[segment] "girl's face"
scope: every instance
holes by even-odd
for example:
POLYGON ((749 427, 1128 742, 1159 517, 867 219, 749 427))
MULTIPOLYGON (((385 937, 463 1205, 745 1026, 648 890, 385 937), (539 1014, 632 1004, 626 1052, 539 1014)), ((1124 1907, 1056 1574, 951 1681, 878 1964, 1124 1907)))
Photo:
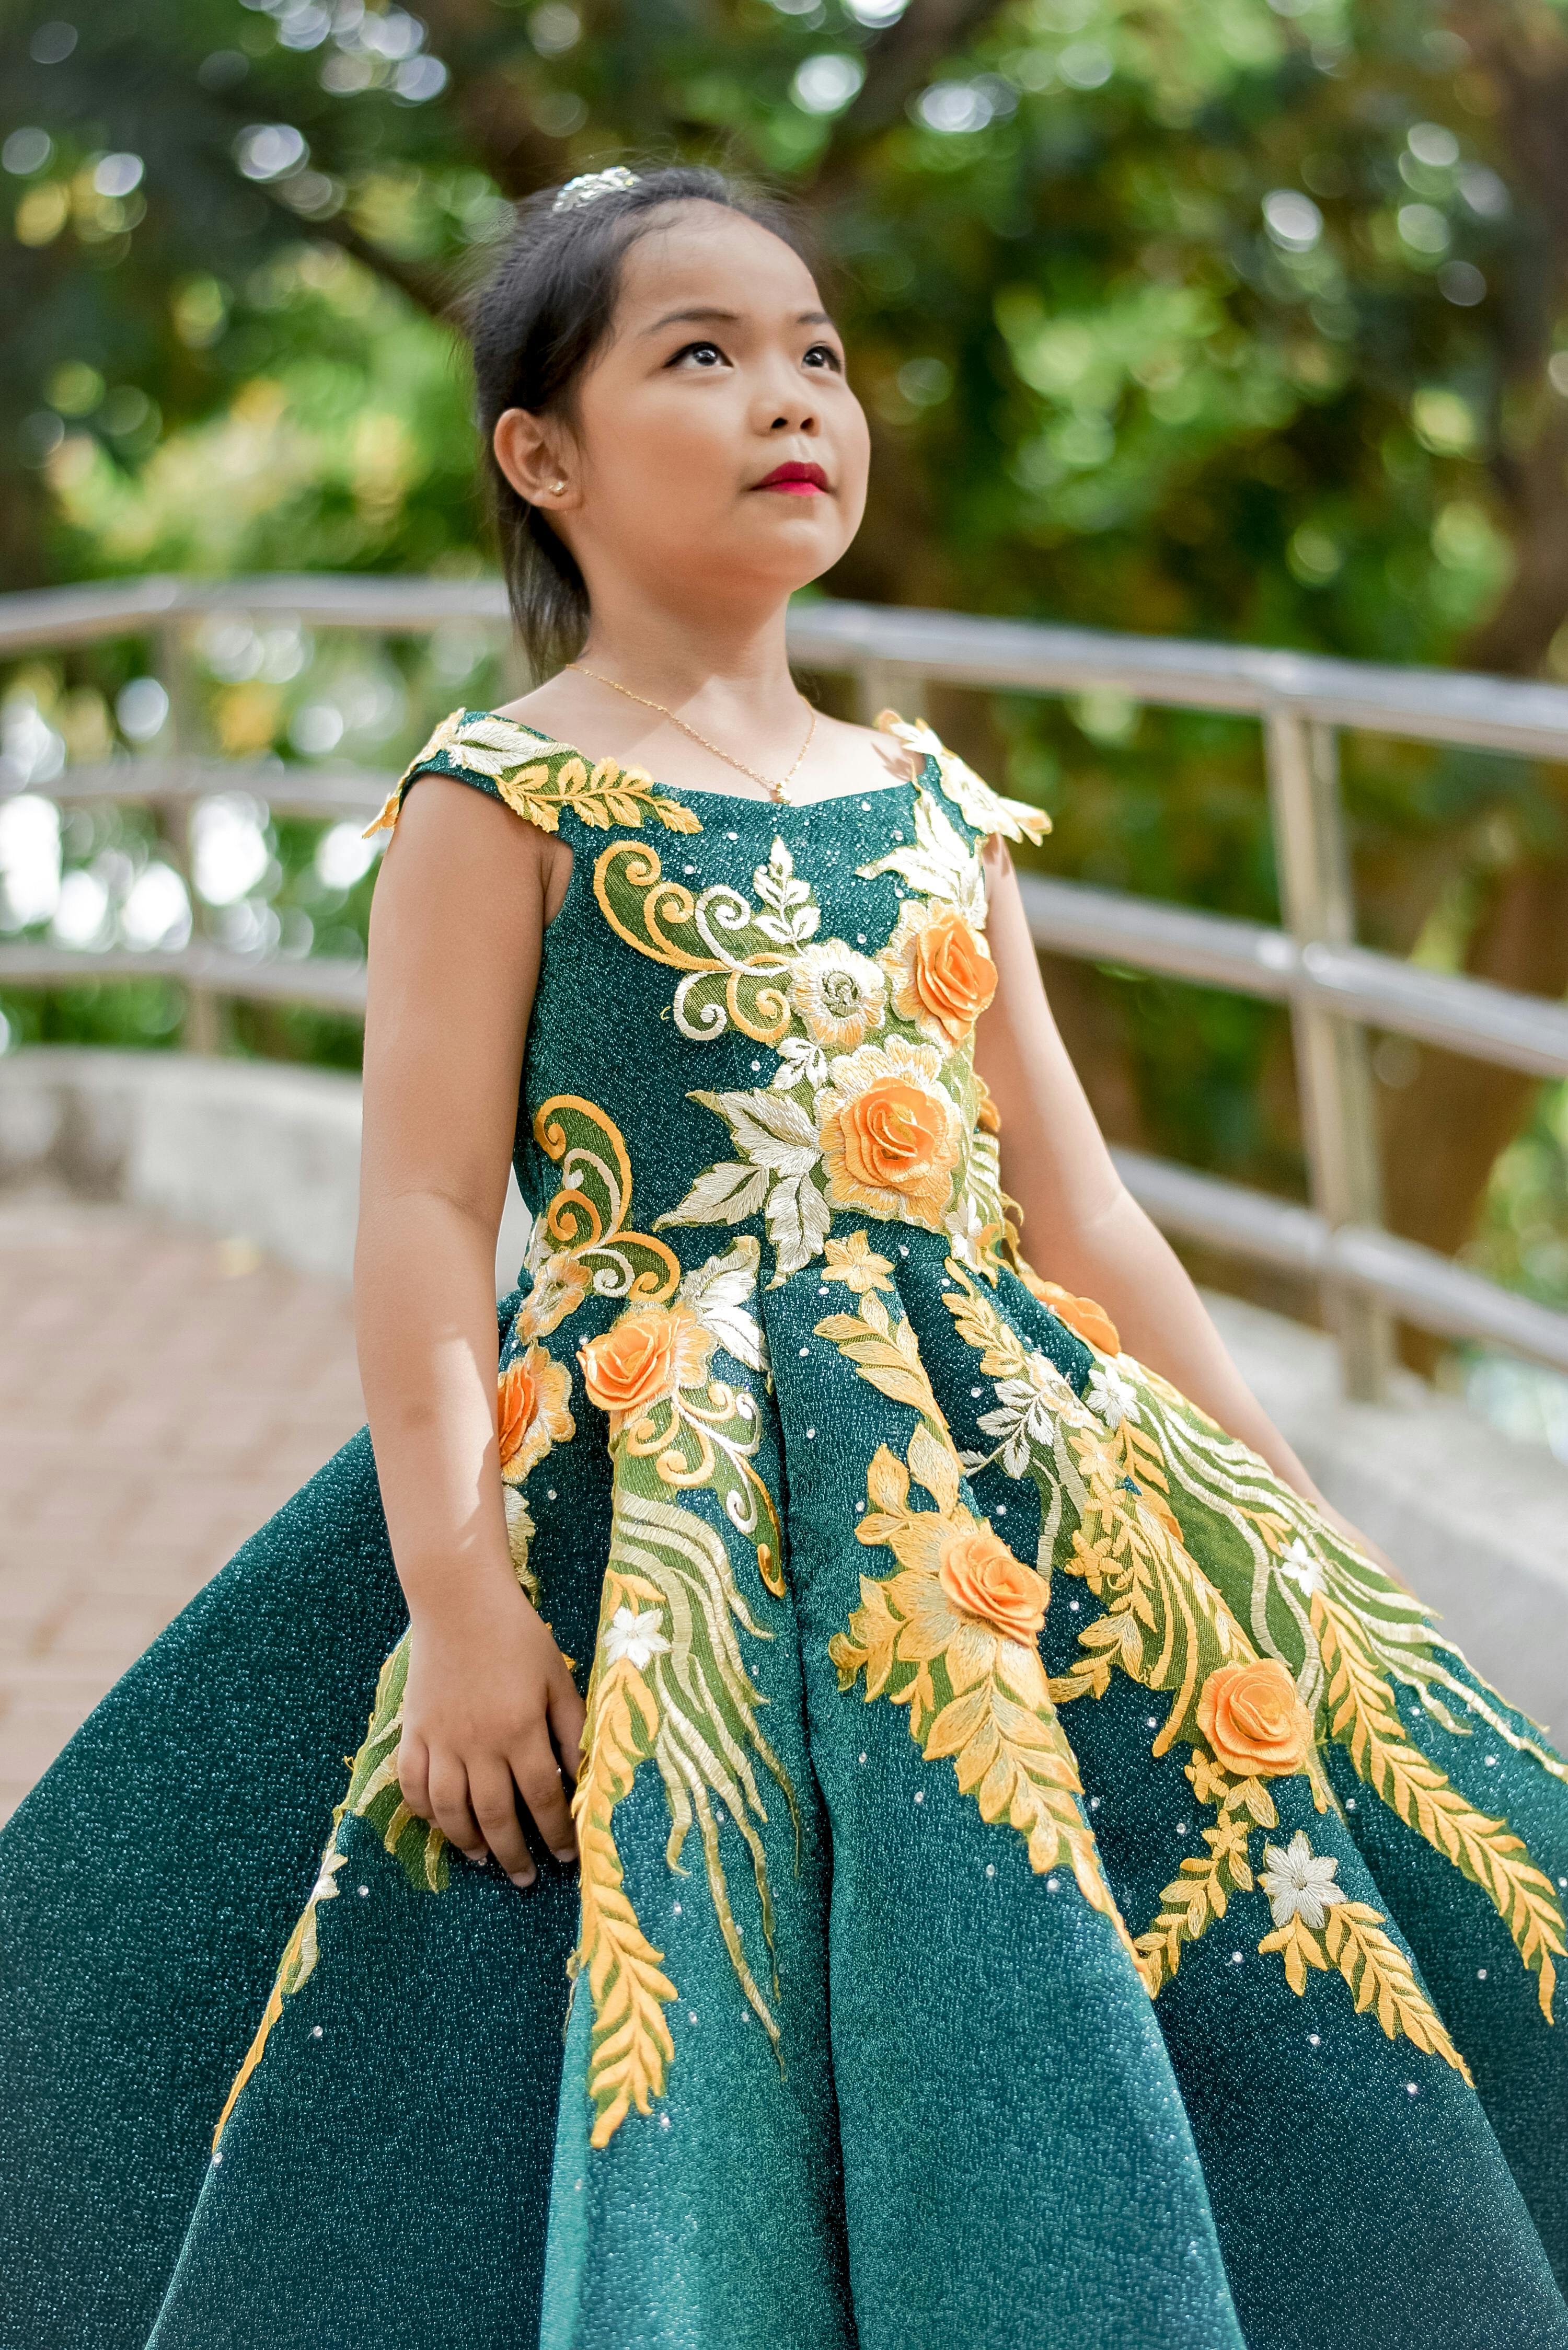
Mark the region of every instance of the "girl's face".
POLYGON ((855 536, 865 504, 869 442, 864 411, 846 380, 843 346, 804 263, 775 235, 722 206, 683 203, 627 252, 612 330, 578 384, 573 429, 510 411, 496 428, 496 454, 523 494, 545 506, 577 560, 596 608, 612 579, 669 602, 779 600, 832 567, 855 536))

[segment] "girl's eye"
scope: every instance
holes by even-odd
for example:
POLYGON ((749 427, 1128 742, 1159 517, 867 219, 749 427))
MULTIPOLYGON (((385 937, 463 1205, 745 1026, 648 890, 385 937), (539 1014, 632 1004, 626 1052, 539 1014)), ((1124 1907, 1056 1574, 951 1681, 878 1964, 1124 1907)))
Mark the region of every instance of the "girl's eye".
POLYGON ((833 371, 842 372, 843 364, 839 355, 834 347, 822 343, 810 346, 804 357, 804 364, 819 368, 824 367, 833 371))
POLYGON ((689 359, 701 368, 708 369, 727 363, 723 353, 716 343, 705 340, 687 344, 675 354, 669 364, 674 367, 689 359))

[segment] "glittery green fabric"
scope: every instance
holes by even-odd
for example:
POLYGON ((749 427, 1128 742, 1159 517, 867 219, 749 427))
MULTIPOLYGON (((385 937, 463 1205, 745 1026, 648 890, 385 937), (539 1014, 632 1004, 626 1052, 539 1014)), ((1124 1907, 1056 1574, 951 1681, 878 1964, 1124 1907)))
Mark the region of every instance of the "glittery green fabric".
POLYGON ((1476 1683, 1419 1611, 1069 1300, 1037 1295, 1004 1222, 963 1013, 983 973, 976 845, 1022 821, 929 739, 911 784, 803 809, 659 790, 477 712, 453 714, 411 773, 453 773, 566 838, 575 870, 545 946, 524 1074, 517 1168, 536 1234, 502 1325, 502 1436, 514 1555, 589 1698, 580 1877, 548 1857, 530 1893, 449 1853, 397 1807, 393 1649, 406 1623, 363 1433, 240 1552, 109 1695, 0 1836, 0 2162, 5 2350, 894 2350, 1329 2349, 1568 2350, 1568 2059, 1544 2009, 1568 1877, 1568 1783, 1529 1725, 1476 1683))

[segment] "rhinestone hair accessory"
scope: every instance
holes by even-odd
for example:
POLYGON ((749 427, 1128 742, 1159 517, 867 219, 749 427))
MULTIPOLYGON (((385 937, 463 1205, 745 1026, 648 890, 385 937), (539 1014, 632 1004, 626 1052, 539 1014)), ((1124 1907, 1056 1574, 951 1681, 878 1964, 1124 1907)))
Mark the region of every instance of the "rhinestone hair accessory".
POLYGON ((637 176, 622 166, 612 166, 605 170, 578 176, 566 182, 557 193, 550 210, 556 213, 582 207, 607 193, 629 190, 638 184, 637 176))

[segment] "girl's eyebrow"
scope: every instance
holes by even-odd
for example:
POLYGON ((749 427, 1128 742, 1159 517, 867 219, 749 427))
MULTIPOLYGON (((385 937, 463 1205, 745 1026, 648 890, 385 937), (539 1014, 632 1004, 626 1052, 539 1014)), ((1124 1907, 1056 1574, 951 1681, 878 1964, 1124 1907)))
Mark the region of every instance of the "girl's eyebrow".
MULTIPOLYGON (((712 323, 742 324, 742 314, 715 306, 687 307, 667 314, 639 331, 644 336, 655 334, 676 323, 712 323)), ((793 322, 797 325, 832 325, 833 321, 826 311, 818 309, 798 313, 793 322)))

